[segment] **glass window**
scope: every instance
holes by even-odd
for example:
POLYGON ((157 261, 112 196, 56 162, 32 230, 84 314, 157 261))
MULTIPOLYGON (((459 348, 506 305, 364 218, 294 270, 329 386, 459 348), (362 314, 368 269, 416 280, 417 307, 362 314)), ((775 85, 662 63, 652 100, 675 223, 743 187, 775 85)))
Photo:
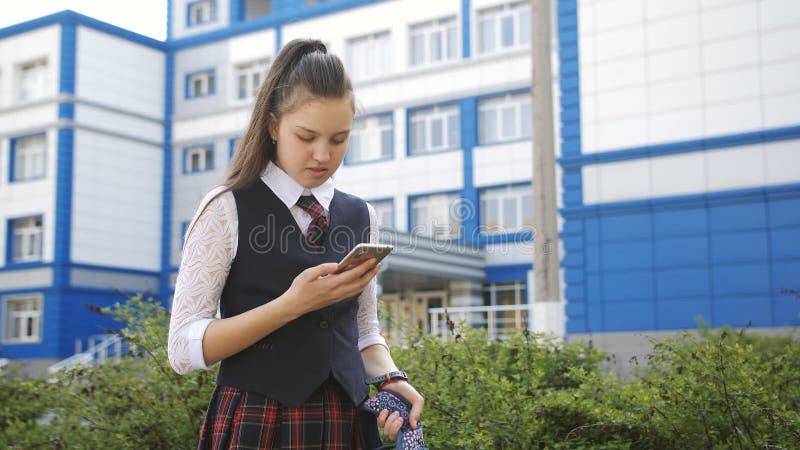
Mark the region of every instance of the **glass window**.
POLYGON ((44 58, 24 63, 17 66, 17 87, 16 85, 17 96, 16 100, 20 102, 25 102, 40 99, 46 97, 47 81, 47 60, 44 58))
POLYGON ((413 199, 411 203, 412 227, 412 233, 437 239, 455 238, 460 236, 460 219, 457 214, 458 204, 461 200, 458 194, 434 194, 413 199))
POLYGON ((531 185, 514 186, 486 189, 480 192, 481 206, 480 216, 481 224, 481 231, 488 234, 513 232, 523 230, 532 230, 533 225, 531 185))
POLYGON ((393 220, 394 216, 393 211, 393 202, 390 200, 384 200, 380 201, 373 201, 369 202, 373 207, 376 213, 377 219, 377 223, 380 228, 394 228, 393 220))
POLYGON ((411 138, 410 153, 421 153, 454 148, 458 148, 460 144, 460 117, 459 106, 455 104, 450 104, 415 110, 410 115, 411 138))
POLYGON ((187 78, 188 89, 187 90, 187 98, 201 97, 215 94, 215 74, 213 70, 207 71, 190 75, 187 78))
POLYGON ((43 229, 41 216, 26 218, 16 219, 11 222, 11 261, 15 263, 38 261, 42 260, 42 235, 43 229))
MULTIPOLYGON (((511 282, 489 283, 484 285, 483 293, 484 303, 487 306, 518 306, 527 304, 526 293, 526 283, 523 281, 509 281, 511 282)), ((493 321, 495 329, 495 336, 500 338, 512 334, 517 330, 526 327, 527 317, 527 311, 523 308, 514 308, 514 310, 508 311, 499 311, 493 312, 493 321)))
POLYGON ((516 2, 501 6, 489 8, 478 11, 478 29, 479 53, 484 54, 504 49, 518 48, 530 45, 530 2, 516 2))
POLYGON ((236 82, 236 100, 251 100, 256 97, 262 81, 269 69, 270 60, 266 58, 257 61, 236 65, 234 69, 236 82))
POLYGON ((202 0, 198 1, 192 2, 187 5, 188 11, 188 26, 195 26, 211 22, 216 20, 216 2, 213 0, 202 0))
POLYGON ((390 32, 383 32, 362 36, 348 40, 346 53, 349 73, 354 79, 364 79, 371 78, 386 74, 391 72, 391 49, 390 32))
POLYGON ((531 138, 531 101, 529 93, 515 94, 488 98, 479 101, 478 127, 479 131, 479 143, 483 144, 531 138))
POLYGON ((457 26, 456 16, 445 18, 413 25, 410 29, 410 64, 414 66, 435 63, 457 59, 458 55, 457 26))
POLYGON ((37 294, 31 295, 27 294, 23 296, 6 297, 3 302, 3 309, 4 327, 3 341, 7 343, 24 343, 39 342, 41 338, 42 296, 37 294))
POLYGON ((45 171, 46 139, 44 134, 23 138, 17 138, 11 140, 13 170, 11 174, 11 181, 30 180, 45 177, 45 171))
POLYGON ((185 162, 184 173, 193 173, 213 170, 214 166, 213 161, 214 154, 213 145, 209 144, 210 145, 199 146, 185 149, 185 162))
POLYGON ((244 0, 244 9, 243 14, 244 20, 252 20, 261 17, 267 16, 271 14, 272 4, 272 0, 244 0))
POLYGON ((345 160, 349 163, 361 162, 391 158, 393 153, 393 117, 391 113, 361 118, 355 120, 350 133, 348 149, 345 160))

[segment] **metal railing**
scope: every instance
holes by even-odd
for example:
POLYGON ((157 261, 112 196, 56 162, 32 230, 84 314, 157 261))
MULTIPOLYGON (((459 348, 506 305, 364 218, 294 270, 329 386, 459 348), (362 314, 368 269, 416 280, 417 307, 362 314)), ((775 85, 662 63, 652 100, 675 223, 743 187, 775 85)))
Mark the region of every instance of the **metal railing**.
POLYGON ((429 309, 431 327, 430 331, 431 335, 438 336, 445 340, 451 336, 447 324, 447 316, 457 326, 462 322, 469 327, 486 329, 490 339, 501 339, 520 330, 528 328, 531 316, 531 309, 529 305, 523 304, 519 305, 473 306, 432 308, 429 309))
POLYGON ((123 340, 119 335, 113 334, 109 335, 92 336, 87 340, 88 345, 86 351, 81 351, 81 346, 80 341, 76 342, 76 353, 73 355, 48 367, 47 371, 50 375, 62 369, 71 368, 83 365, 86 366, 96 366, 112 359, 114 363, 118 363, 121 357, 126 356, 123 352, 123 340))

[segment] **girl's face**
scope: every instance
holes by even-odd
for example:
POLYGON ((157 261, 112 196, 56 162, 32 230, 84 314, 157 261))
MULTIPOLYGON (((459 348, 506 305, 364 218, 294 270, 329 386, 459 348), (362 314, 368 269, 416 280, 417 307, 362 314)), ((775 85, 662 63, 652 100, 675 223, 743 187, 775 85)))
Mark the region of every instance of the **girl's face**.
POLYGON ((302 186, 312 188, 321 185, 338 169, 345 155, 353 117, 352 103, 349 98, 335 99, 323 98, 303 102, 295 111, 283 114, 279 123, 271 122, 270 131, 273 139, 277 141, 276 164, 302 186))

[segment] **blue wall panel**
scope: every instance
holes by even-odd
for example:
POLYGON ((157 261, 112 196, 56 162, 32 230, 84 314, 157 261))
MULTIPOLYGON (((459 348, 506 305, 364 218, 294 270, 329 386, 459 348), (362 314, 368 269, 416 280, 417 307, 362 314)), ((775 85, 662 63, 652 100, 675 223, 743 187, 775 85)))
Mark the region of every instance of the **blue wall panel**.
POLYGON ((636 300, 645 300, 654 298, 654 275, 652 271, 648 270, 640 271, 606 272, 603 278, 603 298, 606 305, 617 302, 636 300))
POLYGON ((698 267, 692 267, 669 269, 661 269, 656 272, 656 299, 664 299, 709 298, 711 292, 710 287, 710 282, 709 269, 703 265, 698 267))
POLYGON ((796 259, 800 260, 800 227, 787 228, 772 230, 770 238, 770 248, 773 258, 777 260, 790 259, 796 259))
POLYGON ((604 312, 605 331, 612 332, 622 331, 649 330, 655 329, 655 304, 651 301, 637 301, 635 302, 611 303, 606 305, 604 312))
POLYGON ((768 265, 761 263, 753 263, 749 264, 740 264, 725 266, 716 266, 712 267, 712 288, 715 296, 738 295, 758 294, 764 295, 763 300, 768 300, 770 290, 769 273, 768 265))
POLYGON ((676 299, 656 302, 656 329, 663 330, 681 328, 689 329, 694 328, 698 325, 698 316, 705 323, 711 323, 711 307, 710 300, 706 299, 690 299, 686 300, 680 299, 676 299))
POLYGON ((767 234, 763 231, 752 231, 733 233, 727 233, 723 234, 719 233, 711 235, 711 257, 712 263, 717 264, 748 262, 766 262, 768 259, 768 252, 769 246, 767 240, 767 234))
POLYGON ((707 235, 700 236, 687 236, 671 238, 660 238, 655 241, 655 264, 656 268, 665 267, 695 266, 699 264, 707 264, 709 260, 709 239, 707 235))
POLYGON ((694 208, 690 209, 657 211, 653 214, 654 235, 657 237, 689 234, 706 233, 708 228, 707 212, 705 208, 694 208))
POLYGON ((755 326, 769 326, 773 323, 770 302, 765 302, 765 296, 755 296, 736 296, 715 298, 713 304, 714 318, 716 323, 729 325, 733 327, 742 327, 750 325, 755 326))

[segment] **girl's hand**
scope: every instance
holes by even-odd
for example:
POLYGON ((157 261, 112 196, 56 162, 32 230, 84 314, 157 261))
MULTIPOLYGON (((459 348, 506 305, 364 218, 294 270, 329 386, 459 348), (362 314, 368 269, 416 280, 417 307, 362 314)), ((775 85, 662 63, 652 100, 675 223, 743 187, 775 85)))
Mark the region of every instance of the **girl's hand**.
MULTIPOLYGON (((409 420, 412 430, 417 428, 424 404, 424 398, 416 390, 412 385, 405 381, 397 381, 383 387, 383 390, 390 390, 400 395, 410 402, 412 406, 409 416, 409 420)), ((396 441, 398 433, 403 424, 403 420, 397 411, 389 415, 388 410, 383 410, 378 417, 378 426, 383 429, 385 436, 392 441, 396 441)))
POLYGON ((366 286, 379 271, 381 264, 375 264, 375 258, 371 258, 354 268, 339 274, 332 273, 338 268, 338 263, 326 263, 304 270, 295 278, 287 292, 295 301, 301 315, 313 311, 320 309, 352 296, 364 290, 366 286))

